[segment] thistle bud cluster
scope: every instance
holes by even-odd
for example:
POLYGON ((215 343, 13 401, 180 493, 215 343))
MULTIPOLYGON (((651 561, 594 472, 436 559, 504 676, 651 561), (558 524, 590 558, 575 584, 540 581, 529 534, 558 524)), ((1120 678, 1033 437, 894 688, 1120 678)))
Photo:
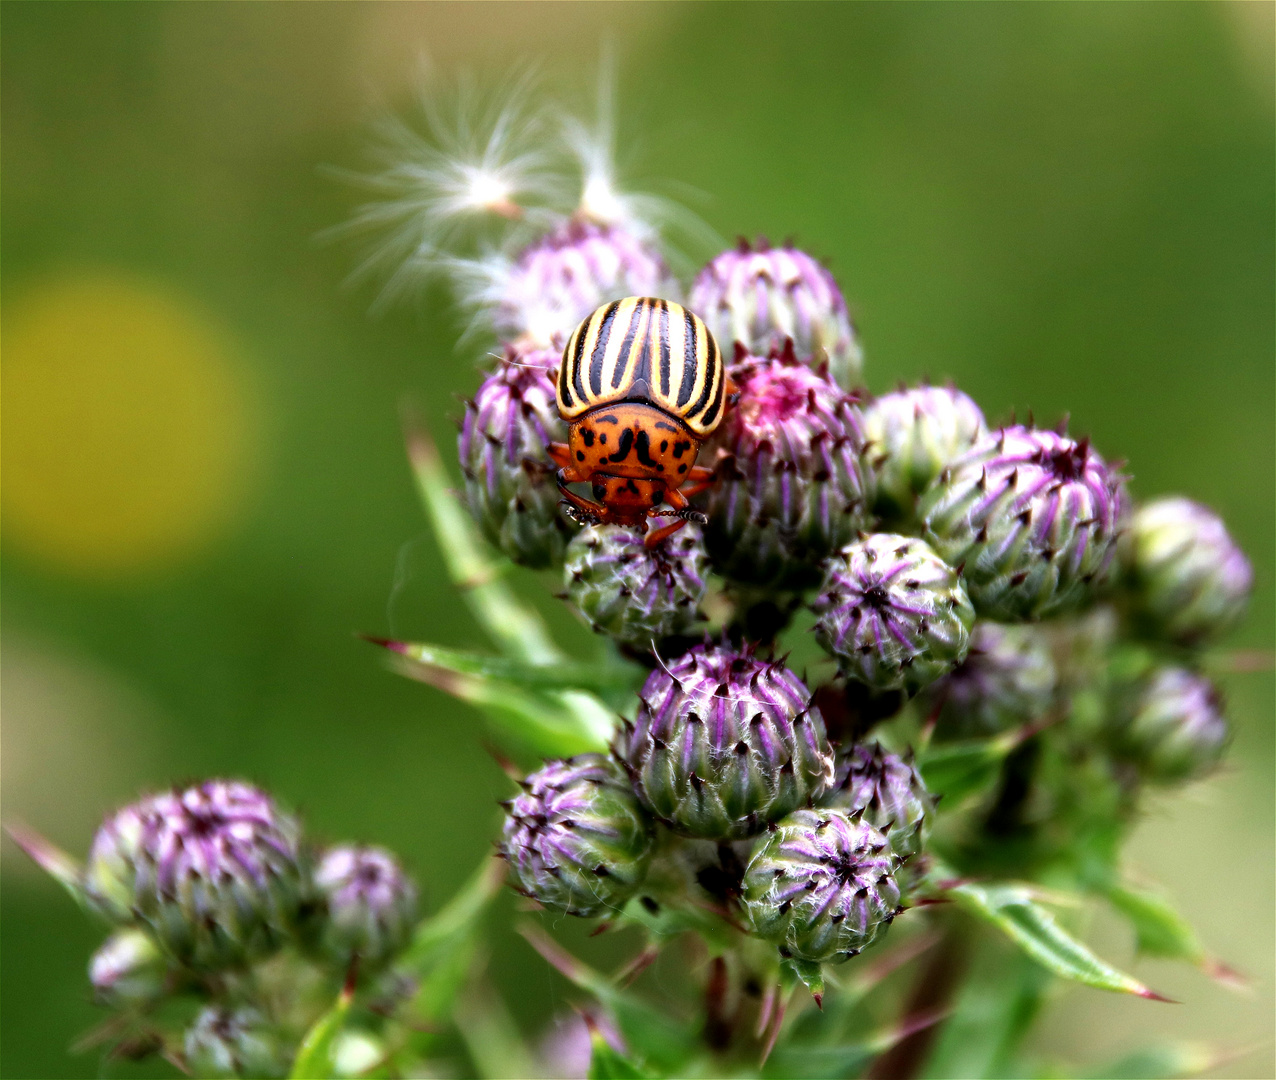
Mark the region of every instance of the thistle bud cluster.
POLYGON ((89 962, 89 977, 97 1002, 121 1015, 120 1031, 133 1022, 147 1025, 148 1043, 199 1076, 285 1076, 314 1010, 326 1007, 325 995, 357 972, 365 979, 389 968, 408 942, 418 917, 416 888, 393 855, 379 848, 344 845, 319 850, 304 838, 299 820, 258 787, 234 780, 212 780, 143 797, 110 815, 98 830, 78 885, 87 900, 115 929, 89 962), (166 1028, 165 1001, 195 999, 204 1005, 183 1031, 166 1028))

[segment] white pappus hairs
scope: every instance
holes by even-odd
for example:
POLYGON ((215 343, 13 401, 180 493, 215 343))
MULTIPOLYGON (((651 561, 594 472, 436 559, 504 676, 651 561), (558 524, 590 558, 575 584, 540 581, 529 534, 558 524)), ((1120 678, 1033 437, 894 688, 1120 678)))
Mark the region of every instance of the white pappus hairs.
POLYGON ((648 249, 662 271, 649 282, 668 291, 672 279, 664 269, 661 233, 671 228, 702 242, 716 240, 698 218, 671 199, 622 189, 615 164, 614 72, 605 56, 598 81, 596 119, 589 123, 553 101, 531 67, 523 67, 488 89, 469 76, 447 86, 424 66, 412 117, 392 116, 378 124, 375 172, 342 176, 373 194, 336 233, 375 237, 354 278, 376 277, 383 282, 375 306, 383 307, 410 294, 434 278, 447 280, 461 305, 473 315, 470 332, 496 331, 499 336, 549 339, 560 332, 563 303, 538 299, 543 291, 519 264, 530 246, 575 227, 618 231, 628 243, 648 249), (510 306, 527 309, 527 318, 510 321, 510 306))

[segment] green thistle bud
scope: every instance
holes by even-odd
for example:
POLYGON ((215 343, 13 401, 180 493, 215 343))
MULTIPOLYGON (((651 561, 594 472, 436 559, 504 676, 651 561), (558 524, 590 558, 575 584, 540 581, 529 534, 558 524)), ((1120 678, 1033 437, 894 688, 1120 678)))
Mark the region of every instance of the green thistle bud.
POLYGON ((923 386, 884 395, 862 409, 866 458, 872 469, 875 488, 875 511, 892 521, 915 525, 918 498, 937 477, 988 433, 982 412, 972 399, 954 388, 923 386))
POLYGON ((926 538, 949 563, 962 567, 969 596, 982 616, 1010 621, 1062 614, 1084 605, 1107 580, 1125 505, 1124 481, 1088 445, 1052 432, 1010 426, 988 436, 943 473, 923 498, 919 508, 926 538))
POLYGON ((799 364, 790 350, 769 359, 747 358, 730 369, 741 396, 724 418, 708 449, 716 458, 716 481, 708 492, 705 540, 716 570, 734 581, 776 588, 801 588, 819 581, 819 562, 853 538, 858 528, 867 524, 865 467, 861 459, 862 440, 856 400, 828 379, 799 364))
POLYGON ((653 831, 622 772, 604 755, 586 754, 564 761, 551 762, 524 781, 524 792, 506 804, 507 814, 500 849, 509 866, 515 889, 547 907, 588 918, 621 908, 645 878, 653 849, 653 831))
POLYGON ((1117 710, 1116 746, 1118 754, 1137 765, 1141 773, 1149 780, 1170 783, 1200 777, 1211 771, 1221 758, 1227 744, 1229 734, 1218 691, 1207 678, 1178 667, 1161 667, 1154 670, 1133 688, 1125 688, 1124 700, 1117 710))
POLYGON ((125 928, 114 932, 90 959, 89 975, 95 998, 100 1004, 114 1008, 143 1005, 159 998, 167 988, 168 963, 160 948, 149 934, 137 928, 125 928))
POLYGON ((832 379, 846 390, 860 384, 863 355, 841 293, 831 273, 810 255, 789 245, 774 249, 762 240, 755 246, 743 239, 736 248, 722 252, 701 271, 692 286, 688 305, 705 320, 715 337, 725 348, 736 342, 755 355, 766 355, 791 341, 797 357, 812 368, 825 368, 832 379))
POLYGON ((98 830, 86 869, 86 889, 99 907, 119 920, 124 912, 147 927, 167 953, 182 964, 198 968, 215 968, 240 964, 274 950, 293 930, 305 883, 296 820, 278 810, 268 795, 249 785, 232 781, 215 780, 146 798, 118 812, 98 830))
POLYGON ((948 673, 966 656, 975 613, 955 571, 920 540, 896 534, 873 534, 847 546, 829 560, 821 593, 811 607, 819 615, 814 629, 818 643, 836 659, 843 674, 877 691, 900 690, 912 693, 948 673))
POLYGON ((356 955, 362 970, 375 969, 397 954, 410 939, 418 915, 416 887, 393 856, 382 848, 340 845, 325 852, 314 873, 316 890, 322 902, 322 914, 317 936, 320 952, 341 969, 347 967, 356 955))
POLYGON ((620 643, 647 651, 664 638, 693 632, 707 587, 705 579, 706 559, 699 529, 688 525, 653 550, 645 547, 642 537, 628 529, 614 526, 593 526, 584 529, 569 543, 563 570, 568 598, 581 611, 595 632, 610 635, 620 643))
POLYGON ((257 1010, 250 1008, 229 1009, 218 1005, 208 1005, 200 1013, 184 1035, 184 1056, 189 1073, 198 1077, 224 1077, 269 1078, 287 1076, 288 1057, 276 1034, 257 1010))
POLYGON ((936 718, 935 737, 942 739, 964 739, 986 737, 1044 717, 1052 704, 1056 683, 1056 672, 1048 640, 1036 626, 1004 625, 980 620, 975 624, 967 657, 954 671, 923 690, 920 699, 922 709, 936 718))
POLYGON ((526 362, 511 349, 505 360, 483 383, 472 402, 468 402, 457 444, 468 506, 487 539, 518 564, 540 569, 560 562, 570 532, 558 507, 559 495, 555 479, 556 467, 547 455, 550 442, 566 440, 566 427, 557 411, 554 382, 538 351, 526 362))
POLYGON ((935 804, 918 771, 910 762, 886 751, 875 741, 854 746, 839 760, 834 784, 821 800, 821 805, 841 810, 852 816, 862 814, 864 820, 888 837, 892 851, 903 861, 921 853, 933 818, 935 804))
POLYGON ((1156 500, 1141 507, 1134 515, 1120 546, 1126 586, 1137 622, 1154 636, 1185 646, 1198 646, 1217 639, 1239 622, 1244 613, 1252 583, 1252 572, 1248 561, 1229 535, 1222 520, 1208 508, 1184 498, 1171 497, 1156 500))
POLYGON ((811 695, 805 685, 779 662, 769 663, 726 647, 699 646, 650 674, 640 694, 641 705, 634 724, 627 723, 617 739, 616 752, 630 774, 641 802, 671 829, 687 836, 726 840, 754 835, 772 821, 818 797, 833 776, 833 761, 819 710, 811 706, 811 695))
POLYGON ((900 892, 893 874, 899 862, 884 835, 866 821, 836 809, 803 809, 786 816, 760 843, 745 872, 743 887, 744 912, 755 933, 778 946, 782 955, 809 962, 841 961, 858 954, 887 928, 899 910, 900 892))

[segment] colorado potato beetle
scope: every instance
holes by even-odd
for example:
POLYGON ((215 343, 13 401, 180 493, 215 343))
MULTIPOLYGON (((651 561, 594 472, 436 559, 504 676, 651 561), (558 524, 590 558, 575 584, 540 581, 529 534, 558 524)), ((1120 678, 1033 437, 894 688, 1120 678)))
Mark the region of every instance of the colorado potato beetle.
POLYGON ((567 512, 582 524, 618 524, 646 534, 648 517, 674 517, 678 520, 649 534, 644 543, 652 548, 689 521, 705 522, 704 516, 689 507, 688 498, 711 484, 713 471, 695 464, 701 443, 716 429, 733 394, 717 344, 702 320, 679 305, 663 299, 631 297, 601 306, 579 325, 565 348, 557 380, 557 408, 569 427, 568 442, 551 444, 549 454, 560 467, 557 478, 567 512), (569 490, 569 483, 591 483, 594 502, 569 490))

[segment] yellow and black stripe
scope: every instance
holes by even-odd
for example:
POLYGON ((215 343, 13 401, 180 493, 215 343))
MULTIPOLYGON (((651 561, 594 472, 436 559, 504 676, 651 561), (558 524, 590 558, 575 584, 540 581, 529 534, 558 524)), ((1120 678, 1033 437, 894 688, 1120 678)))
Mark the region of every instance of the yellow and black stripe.
POLYGON ((619 402, 646 402, 677 418, 695 434, 707 438, 722 417, 726 379, 721 355, 712 335, 700 319, 676 303, 661 299, 632 297, 605 304, 584 320, 567 343, 559 373, 557 399, 560 414, 569 422, 597 406, 619 402))

